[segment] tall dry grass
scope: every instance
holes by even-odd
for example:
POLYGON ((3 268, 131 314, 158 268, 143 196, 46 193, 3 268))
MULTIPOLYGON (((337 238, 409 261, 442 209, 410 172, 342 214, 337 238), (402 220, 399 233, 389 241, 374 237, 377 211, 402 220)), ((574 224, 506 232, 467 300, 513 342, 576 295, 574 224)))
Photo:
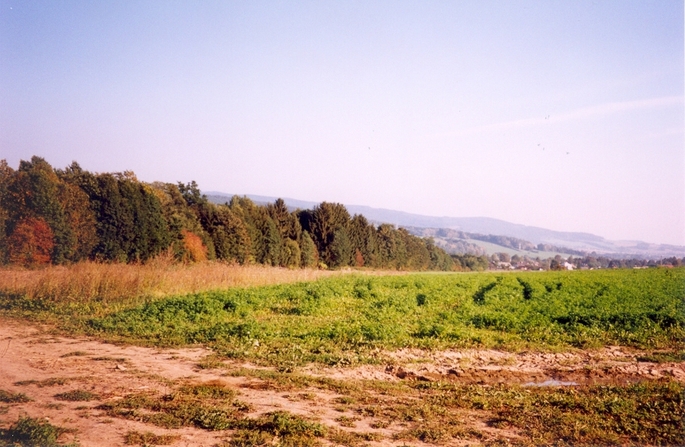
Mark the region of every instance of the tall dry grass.
POLYGON ((302 269, 289 269, 260 266, 245 266, 233 265, 217 262, 205 262, 187 265, 175 263, 170 259, 161 257, 144 264, 131 264, 84 262, 68 266, 53 266, 33 270, 7 267, 0 269, 0 294, 22 295, 29 299, 49 300, 59 302, 86 302, 96 300, 109 302, 127 300, 143 297, 161 297, 171 295, 193 293, 216 289, 308 281, 343 272, 302 269))

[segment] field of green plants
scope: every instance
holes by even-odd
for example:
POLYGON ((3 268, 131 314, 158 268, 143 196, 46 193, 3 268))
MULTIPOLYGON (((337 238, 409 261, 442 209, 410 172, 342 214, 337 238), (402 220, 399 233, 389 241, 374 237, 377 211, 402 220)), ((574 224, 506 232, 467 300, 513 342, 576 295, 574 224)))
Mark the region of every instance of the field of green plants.
POLYGON ((337 365, 374 362, 378 350, 405 347, 439 348, 456 347, 489 347, 510 350, 529 349, 558 350, 616 345, 665 350, 678 355, 685 344, 685 269, 651 269, 647 270, 602 270, 598 271, 453 274, 427 273, 396 276, 349 275, 295 284, 233 289, 162 298, 127 305, 121 302, 53 302, 48 299, 24 300, 19 297, 3 297, 0 308, 30 316, 48 315, 59 320, 64 329, 108 339, 163 346, 179 346, 200 343, 209 345, 222 355, 276 365, 299 365, 309 362, 337 365))

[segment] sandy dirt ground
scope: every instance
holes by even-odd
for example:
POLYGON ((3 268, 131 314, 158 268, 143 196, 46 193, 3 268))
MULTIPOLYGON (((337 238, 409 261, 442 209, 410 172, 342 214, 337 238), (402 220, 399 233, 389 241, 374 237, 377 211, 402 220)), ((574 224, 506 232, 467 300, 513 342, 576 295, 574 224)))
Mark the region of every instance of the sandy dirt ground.
MULTIPOLYGON (((250 417, 276 410, 285 410, 343 430, 338 421, 341 414, 335 407, 336 394, 315 389, 287 393, 259 386, 259 379, 231 375, 226 371, 256 367, 249 364, 226 362, 221 368, 203 369, 197 365, 212 352, 206 348, 178 349, 159 349, 109 344, 86 338, 68 338, 54 335, 46 328, 0 318, 0 390, 25 394, 32 400, 22 403, 0 404, 0 427, 7 428, 22 415, 47 418, 52 424, 74 430, 60 438, 61 442, 77 441, 82 446, 119 446, 124 444, 126 434, 131 431, 177 435, 174 446, 215 446, 230 437, 230 433, 189 428, 168 430, 134 421, 110 417, 97 407, 101 404, 134 392, 151 391, 167 393, 180 383, 200 383, 217 380, 236 390, 240 400, 250 405, 250 417), (60 401, 55 395, 77 389, 90 391, 100 397, 99 401, 80 402, 60 401)), ((668 377, 685 383, 685 363, 654 363, 637 361, 642 353, 615 347, 600 350, 548 354, 531 352, 511 353, 489 350, 476 350, 428 352, 407 349, 385 354, 389 361, 383 365, 342 368, 306 367, 300 373, 347 380, 448 380, 464 383, 490 384, 502 382, 533 386, 605 383, 624 383, 668 377)), ((372 429, 367 420, 355 421, 355 430, 382 433, 384 440, 369 445, 403 445, 391 441, 392 429, 372 429)), ((490 430, 482 420, 474 416, 471 424, 479 430, 490 430)))

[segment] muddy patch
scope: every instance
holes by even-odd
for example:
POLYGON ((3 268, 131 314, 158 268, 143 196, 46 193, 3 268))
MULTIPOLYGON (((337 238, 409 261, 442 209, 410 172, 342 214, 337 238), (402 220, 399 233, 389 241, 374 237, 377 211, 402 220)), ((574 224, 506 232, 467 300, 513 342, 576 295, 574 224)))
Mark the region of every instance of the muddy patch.
POLYGON ((614 384, 628 384, 648 380, 674 380, 685 383, 685 362, 644 362, 645 353, 618 347, 609 347, 600 350, 557 353, 537 353, 533 352, 511 353, 493 350, 470 350, 430 352, 408 349, 383 354, 389 364, 382 366, 365 366, 344 369, 330 368, 312 368, 310 373, 342 379, 371 380, 392 380, 449 381, 467 384, 550 384, 559 383, 561 387, 568 383, 579 385, 614 384))

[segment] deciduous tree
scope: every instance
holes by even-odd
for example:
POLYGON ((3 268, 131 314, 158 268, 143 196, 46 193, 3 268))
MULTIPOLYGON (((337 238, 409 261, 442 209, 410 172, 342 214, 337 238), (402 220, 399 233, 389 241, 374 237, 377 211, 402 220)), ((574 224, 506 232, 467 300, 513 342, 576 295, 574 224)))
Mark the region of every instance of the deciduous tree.
POLYGON ((12 263, 27 266, 32 266, 50 263, 54 245, 54 236, 52 231, 46 221, 41 218, 29 217, 20 221, 15 227, 8 240, 9 261, 12 263))
POLYGON ((50 257, 54 263, 62 263, 72 259, 78 242, 75 234, 68 221, 64 204, 60 202, 59 193, 61 182, 54 170, 44 159, 34 156, 30 161, 20 160, 19 169, 13 174, 7 186, 7 192, 3 204, 8 213, 9 232, 14 232, 14 226, 26 218, 40 218, 48 224, 54 236, 53 252, 50 257))
POLYGON ((207 247, 203 243, 200 237, 193 233, 187 230, 182 230, 183 243, 185 250, 183 260, 187 262, 199 262, 207 260, 207 247))

